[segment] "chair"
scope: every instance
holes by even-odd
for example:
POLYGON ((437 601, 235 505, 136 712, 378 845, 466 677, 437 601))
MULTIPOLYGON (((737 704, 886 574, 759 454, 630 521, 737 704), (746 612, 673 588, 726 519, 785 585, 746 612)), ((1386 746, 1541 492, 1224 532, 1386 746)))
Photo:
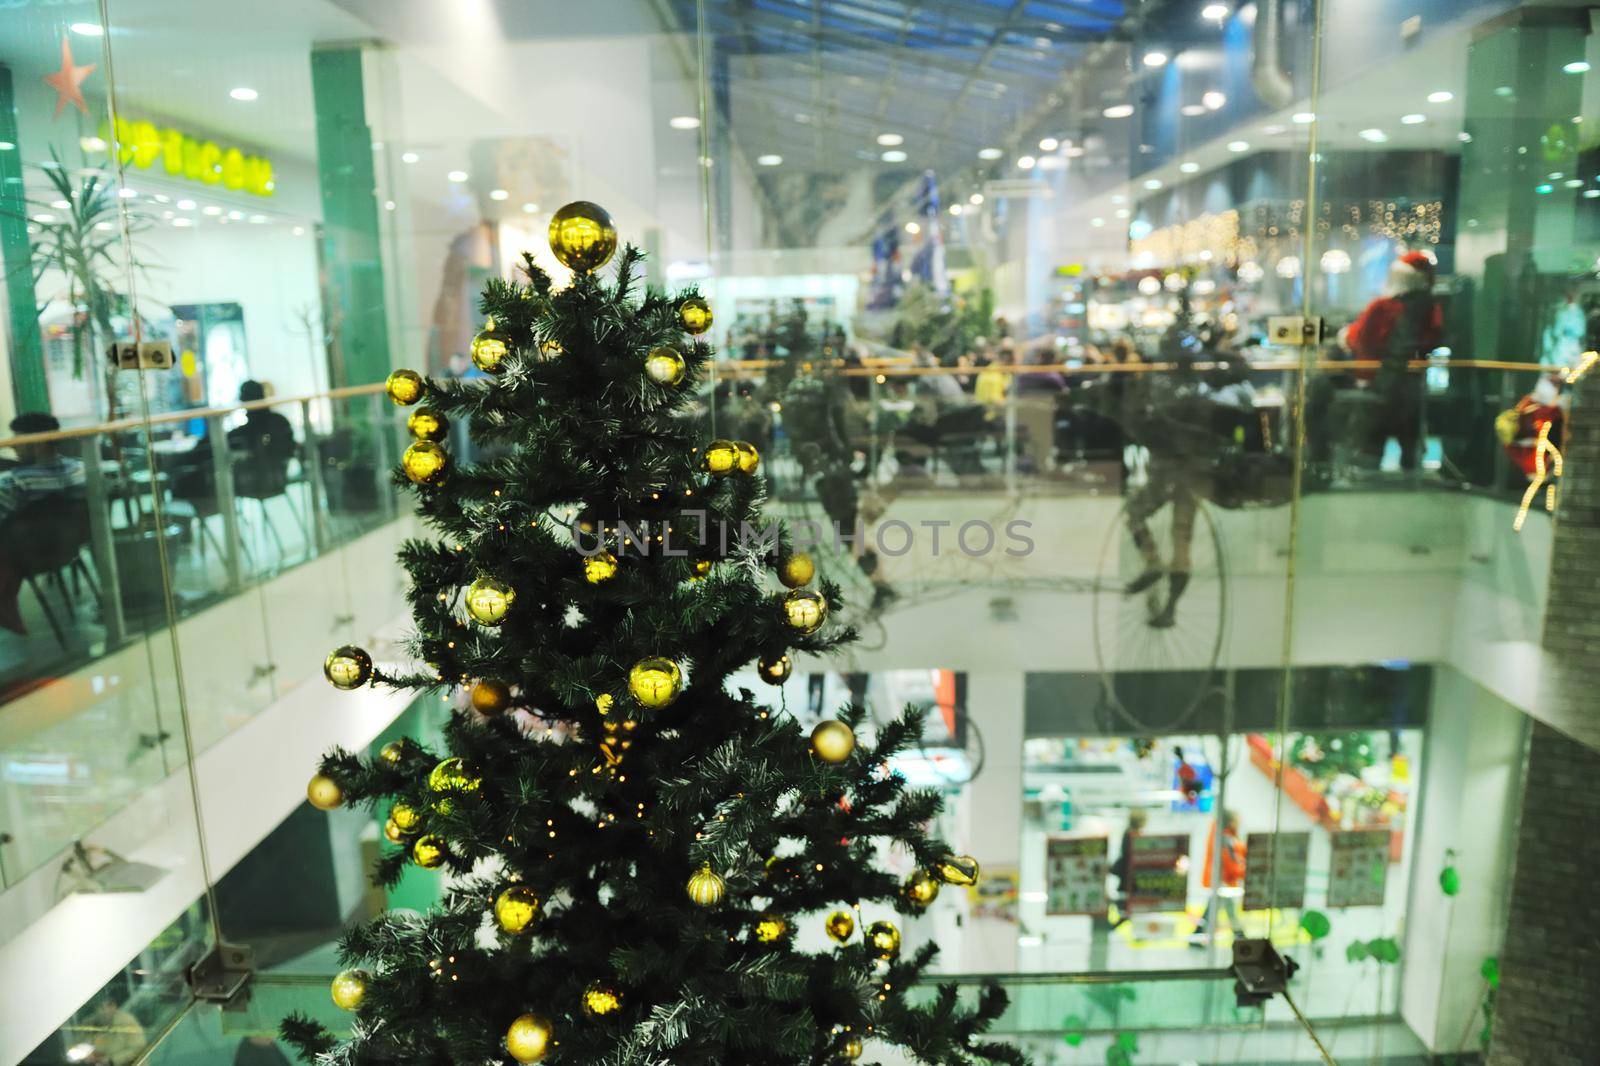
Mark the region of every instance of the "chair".
POLYGON ((68 647, 64 630, 38 580, 41 576, 53 582, 70 616, 73 605, 63 575, 70 574, 77 592, 80 577, 86 582, 103 608, 102 592, 99 583, 83 559, 83 551, 90 543, 89 500, 79 491, 65 491, 38 498, 20 508, 0 528, 0 544, 4 544, 20 579, 34 592, 63 651, 68 647))
POLYGON ((233 467, 235 497, 240 500, 256 500, 263 524, 276 547, 280 561, 286 556, 285 546, 267 507, 268 501, 280 497, 284 499, 308 544, 310 539, 305 522, 288 489, 291 483, 288 460, 263 452, 236 452, 233 467))

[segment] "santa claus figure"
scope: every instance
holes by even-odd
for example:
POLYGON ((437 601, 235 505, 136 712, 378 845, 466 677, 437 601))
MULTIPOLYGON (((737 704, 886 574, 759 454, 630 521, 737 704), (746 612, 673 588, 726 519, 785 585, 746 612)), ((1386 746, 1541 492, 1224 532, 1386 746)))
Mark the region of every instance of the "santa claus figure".
POLYGON ((1377 464, 1389 439, 1399 442, 1401 469, 1415 471, 1420 457, 1424 389, 1422 371, 1409 368, 1412 361, 1423 359, 1444 343, 1443 309, 1432 293, 1436 279, 1434 261, 1426 252, 1412 251, 1399 256, 1390 269, 1387 294, 1374 300, 1345 331, 1344 344, 1357 360, 1375 362, 1380 365, 1356 370, 1357 377, 1368 383, 1378 399, 1362 438, 1362 453, 1373 466, 1377 464))

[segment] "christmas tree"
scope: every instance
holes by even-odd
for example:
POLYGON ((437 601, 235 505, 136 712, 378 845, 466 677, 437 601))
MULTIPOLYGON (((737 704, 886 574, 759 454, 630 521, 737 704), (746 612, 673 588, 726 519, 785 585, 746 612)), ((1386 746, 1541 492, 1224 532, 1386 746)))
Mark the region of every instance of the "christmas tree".
POLYGON ((489 320, 471 353, 489 381, 432 381, 398 370, 388 384, 415 437, 396 478, 415 487, 421 514, 439 537, 403 547, 416 630, 408 649, 426 670, 388 674, 358 647, 336 649, 324 670, 339 689, 371 684, 467 695, 445 729, 446 752, 397 741, 369 761, 339 750, 326 756, 307 793, 319 808, 357 802, 388 812, 377 882, 393 885, 409 862, 450 875, 439 904, 425 914, 387 913, 345 934, 333 1000, 353 1013, 352 1035, 342 1042, 302 1015, 285 1021, 283 1034, 315 1063, 797 1064, 859 1060, 872 1040, 902 1046, 923 1063, 1025 1063, 1019 1050, 980 1037, 1006 1005, 998 987, 962 1004, 954 987, 912 992, 935 947, 903 952, 896 922, 863 920, 863 903, 917 913, 947 884, 973 884, 977 865, 924 831, 941 806, 936 793, 908 790, 891 761, 921 735, 912 712, 866 738, 863 709, 848 706, 807 734, 783 709, 769 710, 729 678, 754 663, 760 679, 781 685, 794 652, 822 653, 854 637, 830 618, 840 594, 780 532, 764 540, 759 454, 743 442, 703 441, 689 407, 712 350, 699 340, 712 316, 700 295, 637 291, 638 251, 625 248, 610 282, 594 272, 613 257, 617 235, 603 209, 578 201, 552 219, 551 249, 576 275, 562 290, 526 255, 523 282, 490 281, 481 304, 489 320), (485 457, 474 465, 454 464, 441 443, 451 420, 465 420, 485 457), (795 946, 803 926, 831 937, 814 953, 795 946), (907 877, 876 864, 893 849, 911 860, 907 877))

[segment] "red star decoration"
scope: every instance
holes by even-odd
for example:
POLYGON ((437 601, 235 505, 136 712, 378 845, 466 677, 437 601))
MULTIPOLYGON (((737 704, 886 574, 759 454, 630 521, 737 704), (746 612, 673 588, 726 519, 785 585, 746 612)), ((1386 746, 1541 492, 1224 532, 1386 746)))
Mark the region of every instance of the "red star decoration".
POLYGON ((69 102, 76 106, 86 116, 89 112, 81 89, 82 84, 96 68, 95 63, 82 66, 75 65, 68 38, 63 37, 61 48, 62 56, 61 70, 44 76, 43 81, 57 92, 55 118, 59 116, 69 102))

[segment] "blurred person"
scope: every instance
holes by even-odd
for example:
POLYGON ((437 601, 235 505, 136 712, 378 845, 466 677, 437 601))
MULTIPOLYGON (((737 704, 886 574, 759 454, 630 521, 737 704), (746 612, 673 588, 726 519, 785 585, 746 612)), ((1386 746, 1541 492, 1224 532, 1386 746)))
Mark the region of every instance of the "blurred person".
POLYGON ((87 1062, 100 1066, 129 1066, 136 1061, 145 1048, 147 1040, 143 1027, 134 1015, 123 1008, 114 995, 108 992, 101 995, 86 1021, 93 1031, 89 1044, 93 1047, 87 1062))
POLYGON ((974 398, 985 410, 991 418, 1003 412, 1010 381, 1010 375, 999 367, 990 359, 983 357, 974 380, 974 398))
POLYGON ((1444 342, 1443 308, 1433 293, 1436 276, 1435 262, 1426 252, 1414 251, 1401 255, 1392 265, 1388 283, 1389 293, 1372 301, 1346 330, 1344 344, 1357 359, 1379 362, 1378 369, 1357 371, 1378 399, 1362 436, 1361 449, 1368 463, 1376 466, 1390 437, 1398 441, 1401 469, 1409 473, 1417 468, 1420 458, 1424 388, 1424 375, 1410 371, 1409 362, 1425 357, 1444 342))
MULTIPOLYGON (((1220 814, 1223 827, 1220 859, 1221 889, 1210 894, 1204 913, 1191 937, 1191 946, 1202 947, 1204 936, 1216 916, 1218 901, 1227 913, 1230 928, 1237 939, 1244 931, 1239 908, 1239 892, 1245 873, 1246 846, 1240 835, 1238 814, 1231 809, 1220 814)), ((1208 831, 1202 867, 1202 887, 1209 890, 1213 888, 1215 877, 1214 869, 1218 866, 1217 818, 1213 820, 1208 831)))
MULTIPOLYGON (((82 460, 60 454, 58 440, 15 445, 17 464, 0 472, 0 626, 19 634, 26 634, 18 600, 26 559, 15 557, 10 526, 11 519, 31 503, 86 485, 86 472, 82 460)), ((59 432, 60 423, 54 416, 44 412, 24 412, 10 422, 10 431, 19 436, 59 432)))
POLYGON ((1135 872, 1133 861, 1136 840, 1147 823, 1146 811, 1136 809, 1129 812, 1128 823, 1121 837, 1119 855, 1110 868, 1111 875, 1118 883, 1116 898, 1118 916, 1111 928, 1116 929, 1130 920, 1130 902, 1136 893, 1135 872))
MULTIPOLYGON (((227 437, 230 449, 245 452, 254 457, 286 464, 295 452, 296 444, 292 425, 286 416, 268 407, 247 410, 245 422, 229 431, 227 437)), ((267 399, 267 387, 254 379, 241 383, 238 396, 241 403, 252 403, 267 399)))

